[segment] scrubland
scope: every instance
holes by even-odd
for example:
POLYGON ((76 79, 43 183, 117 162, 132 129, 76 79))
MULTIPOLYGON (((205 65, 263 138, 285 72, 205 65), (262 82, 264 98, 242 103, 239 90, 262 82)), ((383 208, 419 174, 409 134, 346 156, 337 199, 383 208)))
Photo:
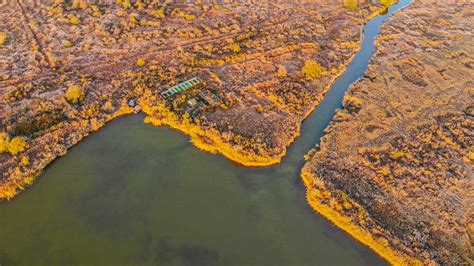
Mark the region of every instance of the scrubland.
POLYGON ((276 163, 284 156, 286 148, 298 134, 301 122, 320 100, 333 80, 344 68, 358 48, 363 23, 386 8, 383 4, 355 4, 342 1, 258 1, 251 3, 230 0, 220 5, 197 1, 184 2, 180 1, 122 0, 111 1, 61 0, 38 1, 30 0, 11 0, 0 6, 0 103, 1 140, 0 147, 0 199, 10 199, 34 180, 47 165, 93 131, 97 130, 110 120, 125 114, 142 111, 148 115, 146 120, 157 125, 165 124, 187 133, 195 145, 208 151, 221 153, 233 160, 246 165, 265 165, 276 163), (192 77, 199 77, 204 81, 201 86, 166 99, 160 95, 162 91, 192 77), (219 103, 200 106, 190 115, 186 106, 199 91, 210 91, 220 99, 219 103))
POLYGON ((344 98, 344 108, 338 112, 318 147, 307 156, 308 160, 301 174, 307 189, 307 200, 312 207, 359 240, 372 248, 393 264, 413 264, 472 265, 474 260, 473 239, 474 229, 473 216, 474 196, 473 192, 474 126, 474 69, 473 4, 469 2, 429 3, 425 1, 415 1, 412 5, 391 18, 383 27, 377 42, 377 51, 371 62, 365 77, 351 87, 344 98))

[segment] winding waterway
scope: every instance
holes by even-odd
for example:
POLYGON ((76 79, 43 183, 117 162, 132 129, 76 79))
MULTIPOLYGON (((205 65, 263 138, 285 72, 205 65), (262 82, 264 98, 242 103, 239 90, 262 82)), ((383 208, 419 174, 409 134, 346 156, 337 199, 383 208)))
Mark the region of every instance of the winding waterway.
POLYGON ((305 191, 299 176, 304 154, 318 143, 337 108, 341 108, 341 100, 349 85, 362 76, 374 51, 373 43, 381 24, 390 14, 408 4, 411 0, 404 0, 390 8, 387 15, 376 17, 365 26, 363 46, 345 72, 334 84, 314 113, 304 122, 301 136, 291 146, 283 162, 277 166, 262 168, 248 168, 237 165, 219 155, 214 155, 198 150, 188 143, 186 136, 165 127, 158 128, 144 124, 142 115, 128 116, 113 121, 97 133, 93 134, 47 168, 35 185, 10 202, 0 202, 0 265, 41 265, 98 264, 103 265, 144 264, 187 265, 375 265, 386 264, 381 258, 318 215, 305 202, 305 191))

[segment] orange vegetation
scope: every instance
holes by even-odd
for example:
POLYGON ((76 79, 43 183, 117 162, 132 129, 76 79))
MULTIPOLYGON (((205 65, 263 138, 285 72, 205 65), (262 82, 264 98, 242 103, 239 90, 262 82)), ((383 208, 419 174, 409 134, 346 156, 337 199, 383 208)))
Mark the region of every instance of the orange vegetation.
MULTIPOLYGON (((250 154, 238 145, 232 145, 223 140, 220 133, 212 129, 204 129, 199 124, 193 123, 189 120, 189 117, 179 118, 178 116, 163 105, 156 105, 152 107, 148 107, 145 102, 142 102, 143 106, 143 111, 148 115, 145 119, 145 123, 150 123, 156 126, 166 125, 172 128, 179 130, 188 135, 189 135, 193 144, 200 149, 214 154, 218 152, 224 155, 229 159, 246 166, 265 166, 277 163, 280 161, 281 157, 274 157, 254 154, 250 154)), ((264 154, 265 150, 260 150, 264 154)))
POLYGON ((328 190, 323 180, 312 175, 308 168, 304 168, 301 174, 303 182, 307 190, 306 197, 309 205, 317 212, 325 217, 337 226, 359 241, 373 250, 383 258, 393 265, 424 265, 421 261, 396 251, 383 236, 382 232, 376 229, 371 232, 358 224, 368 223, 369 217, 363 207, 352 200, 342 190, 328 190), (346 215, 347 211, 353 215, 346 215))
POLYGON ((344 109, 338 111, 332 123, 326 130, 327 134, 322 138, 320 147, 306 156, 307 160, 302 175, 308 190, 308 202, 317 210, 344 229, 394 263, 401 255, 401 262, 407 258, 415 258, 424 264, 471 265, 474 260, 472 246, 473 181, 472 177, 473 117, 472 95, 473 57, 472 36, 473 22, 467 14, 473 8, 471 3, 444 4, 440 3, 427 6, 415 1, 410 7, 393 17, 383 26, 381 34, 377 41, 377 51, 364 77, 350 87, 343 101, 344 109), (437 17, 440 13, 445 14, 442 21, 437 17), (358 206, 357 212, 348 206, 358 206), (426 42, 426 36, 435 41, 426 42), (388 246, 392 252, 385 250, 388 246))
POLYGON ((145 66, 146 63, 144 59, 142 58, 138 58, 137 61, 137 66, 141 67, 145 66))
POLYGON ((83 99, 84 95, 83 89, 80 87, 74 84, 73 84, 71 85, 70 85, 66 91, 66 92, 65 96, 67 100, 73 103, 77 103, 83 99))
POLYGON ((118 113, 130 102, 139 102, 148 114, 148 119, 177 128, 191 135, 192 142, 208 151, 220 152, 231 159, 247 165, 266 165, 278 162, 284 155, 287 147, 298 134, 301 122, 322 98, 332 81, 350 60, 360 39, 360 30, 375 4, 360 6, 349 13, 340 2, 317 1, 320 5, 297 5, 285 2, 259 1, 250 5, 236 1, 215 6, 196 2, 179 3, 119 0, 112 4, 95 5, 89 1, 81 0, 44 2, 9 1, 5 7, 10 11, 2 19, 5 25, 2 36, 15 36, 3 42, 1 49, 6 51, 6 56, 0 65, 2 94, 0 98, 0 118, 3 126, 0 130, 12 137, 24 136, 29 146, 17 156, 5 153, 0 156, 0 187, 14 187, 18 180, 37 174, 49 163, 90 133, 98 129, 118 113), (218 103, 202 106, 191 113, 192 98, 199 98, 198 91, 178 95, 174 98, 165 99, 159 95, 164 90, 194 76, 200 77, 206 83, 199 89, 219 97, 218 103), (301 67, 309 59, 319 64, 310 64, 302 79, 301 67), (335 17, 344 24, 334 24, 329 18, 335 17), (328 18, 320 16, 323 11, 328 18))
POLYGON ((312 80, 320 77, 324 72, 320 65, 315 61, 313 60, 307 60, 301 71, 301 73, 305 79, 310 80, 312 80))
POLYGON ((17 136, 10 140, 8 134, 4 133, 0 133, 0 153, 4 152, 8 152, 12 155, 16 155, 21 152, 25 151, 28 146, 28 144, 25 138, 17 136))
POLYGON ((5 33, 1 32, 0 33, 0 46, 6 43, 7 39, 7 37, 5 33))

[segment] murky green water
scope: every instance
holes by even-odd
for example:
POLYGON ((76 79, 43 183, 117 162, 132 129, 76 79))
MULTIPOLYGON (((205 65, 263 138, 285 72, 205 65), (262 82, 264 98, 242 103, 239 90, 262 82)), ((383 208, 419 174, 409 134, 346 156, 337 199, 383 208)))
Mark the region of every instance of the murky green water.
POLYGON ((318 262, 337 264, 374 264, 380 262, 376 256, 318 216, 306 205, 297 172, 288 168, 256 169, 240 167, 221 157, 202 152, 190 145, 185 137, 173 130, 144 125, 141 116, 130 116, 114 121, 79 145, 66 156, 51 165, 33 187, 10 203, 2 204, 0 208, 1 259, 4 263, 45 264, 95 263, 100 264, 147 264, 160 263, 181 264, 190 263, 213 264, 312 264, 318 262))
MULTIPOLYGON (((339 79, 314 113, 304 124, 302 135, 291 147, 286 158, 280 165, 264 168, 246 168, 235 164, 218 155, 201 152, 188 143, 186 136, 164 127, 157 128, 143 123, 143 116, 139 115, 120 118, 89 137, 47 168, 35 185, 10 202, 0 202, 0 265, 59 265, 82 264, 115 265, 143 264, 182 265, 372 265, 386 264, 378 256, 313 212, 305 201, 305 192, 300 181, 299 172, 303 164, 303 156, 319 139, 341 101, 341 97, 349 84, 362 75, 373 52, 372 40, 378 33, 378 27, 386 15, 375 19, 366 26, 365 40, 362 49, 344 75, 339 79)), ((410 1, 406 0, 390 10, 389 14, 410 1)))

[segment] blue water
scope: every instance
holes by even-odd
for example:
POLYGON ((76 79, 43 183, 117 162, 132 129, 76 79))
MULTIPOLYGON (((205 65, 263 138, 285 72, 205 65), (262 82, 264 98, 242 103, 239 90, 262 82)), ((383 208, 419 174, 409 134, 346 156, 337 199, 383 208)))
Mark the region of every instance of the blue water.
POLYGON ((336 110, 342 108, 342 99, 349 86, 360 78, 363 77, 368 67, 368 65, 375 51, 375 39, 379 33, 381 24, 391 16, 395 12, 408 5, 413 0, 401 0, 399 3, 389 8, 387 14, 378 16, 367 23, 364 29, 363 41, 360 49, 347 68, 344 74, 339 77, 325 96, 323 100, 303 124, 301 136, 296 141, 290 148, 288 155, 284 160, 284 164, 298 164, 302 167, 303 162, 302 157, 312 148, 319 143, 320 139, 324 134, 324 130, 331 122, 336 110))
POLYGON ((12 201, 0 203, 0 265, 59 265, 82 264, 113 265, 355 265, 384 265, 384 260, 315 213, 305 202, 305 192, 299 177, 304 154, 317 144, 337 108, 341 107, 342 98, 349 85, 362 76, 374 51, 373 41, 381 24, 389 15, 410 2, 405 0, 390 9, 387 15, 378 17, 368 23, 365 30, 362 48, 343 75, 337 80, 313 114, 304 122, 301 136, 291 145, 287 156, 280 165, 263 168, 248 168, 237 165, 220 156, 203 152, 190 145, 186 136, 165 127, 158 128, 144 124, 142 115, 123 117, 112 122, 97 133, 93 134, 47 168, 35 185, 12 201))

